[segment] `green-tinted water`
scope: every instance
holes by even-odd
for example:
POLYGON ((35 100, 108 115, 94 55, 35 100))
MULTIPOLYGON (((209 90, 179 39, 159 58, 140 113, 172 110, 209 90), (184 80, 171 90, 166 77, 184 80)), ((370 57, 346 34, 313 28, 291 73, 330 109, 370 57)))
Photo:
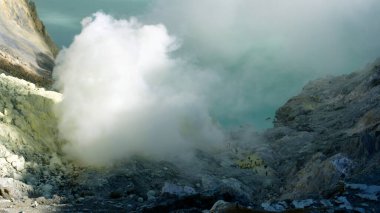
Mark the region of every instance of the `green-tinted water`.
POLYGON ((38 9, 39 15, 43 20, 49 31, 49 32, 59 46, 67 46, 71 43, 73 38, 81 29, 81 25, 80 23, 82 19, 98 11, 103 11, 121 18, 128 18, 131 16, 139 16, 149 9, 151 0, 64 0, 66 1, 58 0, 34 0, 38 9))
POLYGON ((252 0, 197 0, 191 1, 155 0, 35 0, 40 15, 50 33, 59 46, 68 46, 81 29, 80 21, 95 12, 103 11, 119 18, 128 18, 133 15, 143 22, 151 24, 162 23, 168 28, 169 33, 175 36, 181 41, 182 47, 174 53, 175 57, 187 58, 195 67, 217 75, 220 82, 204 93, 210 102, 210 111, 214 118, 225 126, 249 123, 260 129, 271 126, 271 122, 265 118, 269 117, 273 118, 275 110, 289 98, 298 93, 306 82, 317 77, 346 73, 359 69, 380 55, 380 0, 353 1, 333 0, 328 2, 296 0, 282 1, 270 0, 266 1, 252 0))

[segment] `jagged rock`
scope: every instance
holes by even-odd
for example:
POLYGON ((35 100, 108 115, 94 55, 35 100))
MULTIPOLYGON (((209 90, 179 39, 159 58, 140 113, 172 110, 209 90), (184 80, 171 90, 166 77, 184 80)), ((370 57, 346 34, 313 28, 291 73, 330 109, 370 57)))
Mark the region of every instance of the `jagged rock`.
POLYGON ((311 196, 314 197, 332 195, 345 191, 338 187, 340 181, 351 179, 356 179, 363 182, 369 174, 373 174, 373 182, 380 182, 380 176, 375 172, 380 170, 378 163, 380 159, 380 86, 377 82, 380 71, 380 59, 367 66, 364 70, 347 75, 335 77, 328 77, 310 82, 305 86, 300 94, 292 98, 276 112, 275 127, 265 132, 264 136, 275 154, 277 153, 276 160, 273 167, 283 179, 284 187, 282 198, 303 199, 311 196))
POLYGON ((163 187, 162 188, 161 193, 163 194, 167 193, 168 194, 179 196, 188 196, 196 194, 196 192, 194 188, 187 186, 181 186, 171 183, 165 183, 163 187))
POLYGON ((54 43, 50 38, 42 22, 39 20, 34 3, 28 0, 1 0, 0 5, 0 71, 3 70, 5 72, 17 77, 29 80, 40 85, 47 85, 51 84, 51 76, 54 63, 54 57, 58 54, 58 49, 54 43))
POLYGON ((10 192, 8 188, 0 188, 0 196, 5 199, 10 200, 13 198, 10 196, 10 192))
POLYGON ((214 204, 210 210, 210 213, 233 213, 237 212, 248 213, 257 213, 274 212, 272 211, 265 211, 253 209, 249 207, 242 206, 237 203, 233 203, 227 202, 223 200, 219 200, 214 204))
POLYGON ((347 188, 359 191, 356 195, 357 196, 361 198, 373 201, 378 201, 380 196, 380 186, 375 185, 357 184, 346 184, 346 186, 347 188))
POLYGON ((3 195, 1 196, 6 196, 7 200, 8 199, 7 196, 10 198, 20 199, 25 196, 28 196, 33 190, 33 188, 32 187, 21 182, 17 180, 15 180, 11 178, 0 178, 0 187, 3 195))
POLYGON ((17 199, 34 194, 40 194, 50 198, 54 189, 58 187, 56 185, 62 184, 59 179, 66 171, 66 167, 59 156, 62 152, 61 150, 64 143, 60 138, 58 134, 56 113, 54 111, 54 106, 62 100, 61 94, 36 87, 34 84, 17 78, 0 74, 0 110, 4 116, 0 120, 0 177, 9 178, 6 183, 14 185, 16 191, 9 190, 13 198, 17 199), (25 181, 33 185, 33 189, 28 186, 16 181, 16 180, 25 181), (17 187, 21 187, 24 191, 19 192, 17 187))
MULTIPOLYGON (((9 118, 10 122, 3 120, 0 124, 1 128, 0 133, 0 137, 5 143, 2 145, 6 145, 13 150, 18 150, 20 145, 25 145, 27 142, 29 148, 35 151, 39 149, 42 153, 45 150, 50 150, 59 151, 59 143, 57 125, 57 121, 54 109, 55 104, 59 103, 62 97, 59 93, 43 90, 45 89, 36 88, 32 83, 2 74, 0 76, 0 111, 3 111, 6 118, 9 118), (6 143, 6 141, 13 141, 13 143, 6 143)), ((16 156, 8 156, 8 161, 14 158, 16 159, 16 156)))
POLYGON ((282 212, 286 210, 288 206, 287 206, 286 202, 273 203, 265 202, 261 204, 261 206, 264 210, 272 212, 282 212))
POLYGON ((298 209, 302 209, 308 207, 309 207, 315 203, 315 201, 311 199, 307 199, 305 200, 294 200, 292 203, 292 204, 294 207, 294 208, 298 209))
POLYGON ((252 189, 241 182, 235 178, 230 178, 220 179, 212 176, 206 175, 205 174, 202 178, 202 184, 204 191, 213 193, 216 195, 227 195, 233 198, 234 200, 239 201, 246 204, 246 203, 250 203, 252 199, 251 195, 252 193, 252 189))
POLYGON ((148 201, 154 201, 156 198, 156 192, 154 190, 150 190, 146 193, 148 201))
POLYGON ((319 202, 325 207, 332 207, 333 205, 331 201, 326 199, 323 199, 319 202))
POLYGON ((340 204, 339 205, 339 208, 350 210, 354 209, 353 208, 351 204, 347 199, 347 198, 343 196, 340 196, 336 198, 336 203, 340 204))
POLYGON ((353 170, 355 166, 353 161, 348 158, 344 156, 340 153, 337 153, 339 154, 332 156, 330 162, 334 165, 335 169, 343 175, 347 176, 350 175, 351 171, 353 170))
POLYGON ((4 145, 0 144, 0 158, 6 158, 11 154, 6 148, 4 145))
POLYGON ((51 197, 51 193, 52 193, 53 186, 49 184, 45 184, 40 188, 42 189, 42 193, 44 197, 51 197))
POLYGON ((210 210, 211 213, 215 213, 224 212, 228 211, 230 208, 234 206, 233 204, 226 202, 222 200, 220 200, 216 202, 210 210))

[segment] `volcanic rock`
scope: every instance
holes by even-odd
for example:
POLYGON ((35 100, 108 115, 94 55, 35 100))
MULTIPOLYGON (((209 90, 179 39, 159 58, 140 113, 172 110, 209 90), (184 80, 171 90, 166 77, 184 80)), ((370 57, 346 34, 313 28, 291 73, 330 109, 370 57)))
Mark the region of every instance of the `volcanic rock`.
POLYGON ((43 24, 38 17, 37 14, 36 8, 33 2, 28 0, 1 0, 0 4, 0 71, 1 71, 20 78, 25 79, 40 85, 47 86, 52 83, 52 70, 54 66, 54 58, 58 53, 58 49, 49 36, 43 24))

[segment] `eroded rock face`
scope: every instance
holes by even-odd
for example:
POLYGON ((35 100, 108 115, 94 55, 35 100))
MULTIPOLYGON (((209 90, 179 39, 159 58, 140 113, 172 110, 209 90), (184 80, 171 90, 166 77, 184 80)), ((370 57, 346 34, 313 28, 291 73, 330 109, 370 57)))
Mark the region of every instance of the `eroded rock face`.
POLYGON ((347 75, 326 78, 313 81, 306 85, 300 94, 292 98, 276 112, 275 128, 267 131, 265 135, 273 150, 277 155, 277 165, 275 169, 284 178, 284 185, 283 198, 306 198, 310 196, 332 196, 340 191, 338 183, 344 181, 363 182, 369 184, 380 183, 380 167, 378 163, 380 158, 380 85, 378 80, 380 75, 380 59, 368 66, 364 70, 347 75))
POLYGON ((49 190, 51 191, 52 187, 48 188, 47 185, 57 186, 60 176, 64 175, 66 168, 61 161, 62 149, 63 142, 59 139, 57 125, 57 119, 54 111, 55 105, 60 102, 62 98, 61 94, 36 87, 33 83, 3 74, 0 74, 0 180, 13 180, 17 182, 7 181, 8 185, 0 181, 0 187, 8 188, 14 183, 14 188, 8 190, 11 198, 19 199, 20 197, 25 196, 27 190, 29 196, 33 194, 49 196, 49 190), (24 190, 22 194, 19 190, 24 190), (25 192, 24 188, 28 188, 25 192))
POLYGON ((0 5, 0 69, 7 73, 20 78, 25 79, 43 86, 47 86, 51 84, 51 76, 54 65, 54 57, 58 54, 58 49, 48 35, 43 24, 38 18, 34 4, 34 3, 28 0, 1 0, 0 5))
POLYGON ((62 98, 61 94, 36 87, 35 85, 24 80, 19 79, 1 74, 0 77, 0 126, 0 137, 17 142, 19 137, 21 144, 13 143, 14 148, 23 145, 22 143, 27 143, 35 149, 43 145, 45 149, 56 151, 58 151, 57 138, 58 140, 57 120, 54 111, 54 107, 62 98), (29 144, 34 142, 39 144, 29 144))

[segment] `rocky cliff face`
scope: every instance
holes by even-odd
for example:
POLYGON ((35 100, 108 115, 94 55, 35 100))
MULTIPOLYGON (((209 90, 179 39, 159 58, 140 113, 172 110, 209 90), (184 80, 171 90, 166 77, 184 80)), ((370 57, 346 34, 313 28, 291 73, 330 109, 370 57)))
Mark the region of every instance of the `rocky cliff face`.
POLYGON ((63 175, 65 168, 61 160, 62 153, 61 148, 63 142, 59 139, 57 127, 57 121, 54 110, 56 104, 61 101, 62 96, 58 93, 39 88, 32 83, 13 77, 0 74, 0 196, 6 199, 20 200, 23 198, 43 195, 46 196, 51 196, 52 190, 56 189, 57 185, 57 179, 63 175))
POLYGON ((0 69, 7 73, 17 77, 25 79, 43 86, 51 85, 51 75, 54 64, 54 58, 58 52, 58 49, 48 35, 43 24, 38 18, 34 3, 27 0, 1 0, 0 5, 0 69))
MULTIPOLYGON (((340 173, 342 179, 353 178, 357 179, 364 178, 370 170, 379 170, 380 149, 380 59, 361 71, 346 75, 316 80, 307 84, 299 95, 292 98, 276 112, 275 128, 268 131, 268 135, 283 162, 282 166, 284 174, 291 175, 296 175, 296 173, 287 173, 286 158, 299 159, 298 168, 306 165, 308 161, 313 164, 318 158, 322 163, 328 159, 334 164, 333 157, 339 155, 341 159, 346 159, 347 164, 340 173)), ((380 183, 380 176, 373 179, 367 179, 367 181, 380 183)), ((328 185, 316 186, 315 191, 319 191, 328 185)), ((311 175, 310 180, 318 181, 318 176, 311 175)), ((305 191, 304 187, 299 190, 305 191)))
MULTIPOLYGON (((380 181, 380 95, 380 59, 361 71, 346 75, 315 80, 306 85, 300 94, 292 98, 276 112, 275 128, 271 129, 264 133, 264 137, 270 146, 276 160, 271 163, 282 183, 278 192, 278 199, 332 198, 343 197, 353 202, 357 201, 366 202, 364 197, 370 197, 367 192, 366 196, 358 194, 354 195, 350 194, 351 183, 362 183, 370 185, 378 185, 380 181)), ((378 186, 373 186, 375 194, 380 192, 378 186)), ((372 209, 377 212, 380 208, 378 205, 372 209)), ((380 199, 379 195, 373 197, 373 201, 380 199)), ((352 208, 351 203, 348 208, 352 208)))

